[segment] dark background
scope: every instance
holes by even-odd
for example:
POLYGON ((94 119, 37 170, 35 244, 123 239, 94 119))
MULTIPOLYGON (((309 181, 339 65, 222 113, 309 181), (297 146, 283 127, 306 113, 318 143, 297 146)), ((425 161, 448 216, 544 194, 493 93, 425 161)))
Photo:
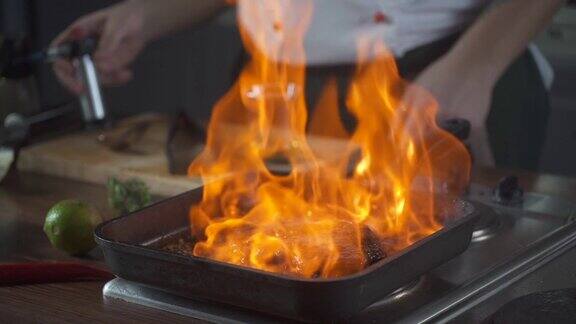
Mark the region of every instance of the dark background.
MULTIPOLYGON (((122 87, 106 89, 105 94, 110 113, 116 118, 144 111, 159 111, 173 113, 184 110, 197 119, 208 119, 212 105, 231 86, 233 71, 237 68, 241 53, 241 45, 232 10, 228 10, 209 23, 168 37, 149 46, 134 64, 135 77, 134 81, 122 87)), ((552 105, 547 144, 542 160, 542 171, 576 176, 576 90, 576 9, 567 7, 556 18, 553 24, 538 38, 537 43, 554 67, 556 77, 551 97, 552 105)), ((36 48, 46 47, 58 33, 80 16, 116 2, 108 0, 28 0, 35 4, 31 14, 33 41, 36 48)), ((42 107, 48 107, 74 98, 60 86, 49 67, 43 67, 38 70, 39 97, 42 107)), ((4 23, 14 17, 0 11, 0 23, 4 23)), ((10 1, 17 6, 26 1, 22 0, 0 0, 0 4, 10 1)))
MULTIPOLYGON (((184 109, 199 119, 208 119, 212 104, 225 92, 232 82, 232 72, 239 59, 241 51, 241 43, 235 27, 234 15, 230 12, 221 15, 209 23, 158 41, 147 48, 134 64, 135 80, 125 86, 104 90, 110 113, 117 117, 144 111, 154 111, 175 112, 184 109)), ((99 0, 39 0, 37 4, 36 17, 37 41, 38 46, 47 46, 58 33, 80 16, 116 2, 99 0)), ((59 103, 70 96, 59 84, 48 66, 39 70, 40 98, 44 107, 59 103)))

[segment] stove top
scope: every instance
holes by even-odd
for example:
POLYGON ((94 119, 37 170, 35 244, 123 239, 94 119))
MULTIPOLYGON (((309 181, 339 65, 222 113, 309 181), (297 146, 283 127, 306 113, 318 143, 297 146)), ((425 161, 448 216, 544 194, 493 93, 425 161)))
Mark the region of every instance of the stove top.
MULTIPOLYGON (((471 321, 480 321, 488 316, 504 303, 532 289, 541 289, 548 282, 553 282, 557 285, 576 284, 576 278, 573 274, 561 272, 561 268, 541 274, 540 268, 555 261, 576 245, 576 204, 554 197, 531 193, 524 194, 520 200, 518 191, 498 196, 505 199, 494 199, 493 189, 478 185, 472 185, 467 198, 480 210, 482 216, 477 225, 470 246, 464 253, 435 269, 418 280, 399 289, 395 293, 372 305, 353 318, 350 322, 444 322, 452 320, 471 321), (513 288, 524 282, 525 289, 513 288)), ((257 323, 278 322, 278 318, 242 309, 210 302, 187 299, 120 279, 115 279, 104 286, 104 296, 108 299, 119 299, 204 320, 222 323, 257 323)))

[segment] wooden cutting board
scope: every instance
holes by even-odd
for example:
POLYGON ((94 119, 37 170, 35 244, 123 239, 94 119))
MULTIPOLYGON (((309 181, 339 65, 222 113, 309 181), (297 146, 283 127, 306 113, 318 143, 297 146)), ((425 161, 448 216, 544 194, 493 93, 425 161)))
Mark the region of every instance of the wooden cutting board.
MULTIPOLYGON (((84 132, 66 136, 27 147, 21 150, 18 162, 18 168, 22 170, 57 176, 87 182, 104 185, 110 177, 114 176, 120 179, 139 178, 147 184, 153 194, 165 196, 172 196, 200 186, 202 182, 197 178, 189 178, 185 176, 171 175, 168 170, 168 163, 165 153, 165 146, 169 125, 169 118, 157 114, 152 120, 149 128, 145 133, 140 141, 127 152, 117 152, 110 149, 96 140, 100 132, 84 132)), ((135 118, 120 122, 119 127, 125 127, 134 122, 135 118)))

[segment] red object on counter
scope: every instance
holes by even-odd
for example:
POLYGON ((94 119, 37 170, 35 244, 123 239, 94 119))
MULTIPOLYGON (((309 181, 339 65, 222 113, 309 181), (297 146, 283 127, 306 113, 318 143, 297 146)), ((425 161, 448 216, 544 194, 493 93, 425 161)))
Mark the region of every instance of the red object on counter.
POLYGON ((7 264, 0 264, 0 286, 8 286, 65 282, 92 281, 103 281, 115 278, 110 272, 81 264, 69 262, 35 262, 33 263, 7 264))

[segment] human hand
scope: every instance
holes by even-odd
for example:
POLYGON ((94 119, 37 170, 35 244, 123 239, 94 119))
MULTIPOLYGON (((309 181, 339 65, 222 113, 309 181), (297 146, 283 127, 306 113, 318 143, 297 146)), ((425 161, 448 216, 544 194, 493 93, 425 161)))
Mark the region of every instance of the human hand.
MULTIPOLYGON (((100 77, 100 82, 104 85, 121 85, 131 80, 133 76, 130 65, 143 49, 149 40, 145 29, 145 11, 136 1, 125 1, 118 4, 87 15, 77 20, 66 29, 52 42, 51 46, 55 46, 68 41, 77 40, 89 37, 99 37, 99 44, 94 56, 95 63, 100 77)), ((54 62, 53 66, 55 73, 64 86, 74 93, 79 94, 85 91, 82 82, 77 78, 78 74, 74 65, 70 61, 61 59, 54 62)))
POLYGON ((436 100, 438 104, 438 111, 437 120, 441 121, 458 118, 465 119, 471 123, 471 131, 469 141, 476 165, 487 166, 494 166, 494 160, 486 127, 486 121, 489 113, 495 79, 489 72, 474 66, 465 66, 449 55, 435 62, 422 72, 415 80, 415 84, 408 87, 405 98, 408 107, 421 107, 431 105, 430 99, 420 87, 428 91, 436 100))

